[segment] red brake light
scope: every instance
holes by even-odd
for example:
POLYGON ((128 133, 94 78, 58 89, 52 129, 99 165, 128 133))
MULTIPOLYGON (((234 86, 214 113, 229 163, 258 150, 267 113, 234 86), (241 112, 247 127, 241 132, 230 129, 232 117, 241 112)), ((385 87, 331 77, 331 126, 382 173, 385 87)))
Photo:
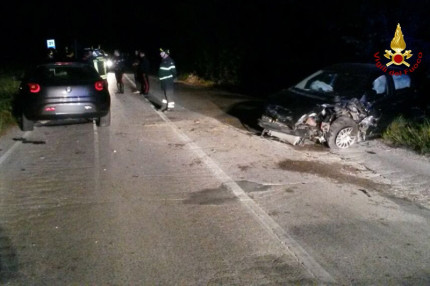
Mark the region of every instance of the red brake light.
POLYGON ((49 106, 45 108, 45 111, 50 112, 52 112, 56 110, 55 107, 49 106))
POLYGON ((41 89, 39 84, 35 83, 28 83, 28 86, 31 93, 38 93, 40 90, 41 89))
POLYGON ((97 81, 95 84, 95 89, 98 91, 102 91, 104 87, 103 81, 97 81))

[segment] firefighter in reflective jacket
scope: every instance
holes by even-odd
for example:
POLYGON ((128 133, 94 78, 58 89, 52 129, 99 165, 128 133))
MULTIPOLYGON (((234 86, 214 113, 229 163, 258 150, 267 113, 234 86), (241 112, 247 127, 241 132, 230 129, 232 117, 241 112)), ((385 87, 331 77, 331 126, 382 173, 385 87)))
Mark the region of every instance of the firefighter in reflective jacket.
POLYGON ((177 74, 175 64, 173 60, 170 56, 169 50, 160 49, 160 55, 162 59, 159 68, 158 74, 161 85, 161 88, 164 94, 164 98, 162 101, 162 111, 170 110, 174 108, 175 104, 173 100, 174 92, 174 80, 177 74))

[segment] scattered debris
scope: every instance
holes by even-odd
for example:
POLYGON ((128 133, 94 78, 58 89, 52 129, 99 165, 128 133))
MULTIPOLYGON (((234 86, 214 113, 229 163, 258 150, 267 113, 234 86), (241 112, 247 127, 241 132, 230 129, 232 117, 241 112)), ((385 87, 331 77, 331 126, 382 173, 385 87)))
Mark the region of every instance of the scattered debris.
POLYGON ((359 189, 359 191, 363 192, 365 194, 369 197, 371 197, 371 196, 367 191, 363 189, 359 189))

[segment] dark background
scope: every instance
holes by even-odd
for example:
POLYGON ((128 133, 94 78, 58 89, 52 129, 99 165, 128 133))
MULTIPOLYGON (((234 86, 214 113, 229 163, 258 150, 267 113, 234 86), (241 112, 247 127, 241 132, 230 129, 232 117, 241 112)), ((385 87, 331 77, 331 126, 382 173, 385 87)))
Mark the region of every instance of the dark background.
POLYGON ((418 52, 423 52, 425 63, 420 66, 421 71, 426 70, 430 39, 430 1, 297 1, 261 0, 247 1, 239 0, 221 1, 211 0, 197 1, 193 0, 173 1, 137 1, 123 0, 116 3, 96 0, 82 1, 14 1, 3 7, 1 20, 2 34, 2 51, 0 60, 3 65, 13 62, 31 63, 46 53, 46 40, 52 38, 56 40, 57 50, 77 42, 80 47, 99 46, 110 54, 114 48, 131 55, 136 48, 145 50, 155 71, 159 62, 158 48, 168 47, 180 73, 192 72, 220 83, 238 85, 249 91, 276 90, 290 85, 319 68, 338 62, 374 62, 373 54, 389 49, 397 24, 400 23, 408 49, 412 50, 414 56, 410 61, 415 63, 418 52))

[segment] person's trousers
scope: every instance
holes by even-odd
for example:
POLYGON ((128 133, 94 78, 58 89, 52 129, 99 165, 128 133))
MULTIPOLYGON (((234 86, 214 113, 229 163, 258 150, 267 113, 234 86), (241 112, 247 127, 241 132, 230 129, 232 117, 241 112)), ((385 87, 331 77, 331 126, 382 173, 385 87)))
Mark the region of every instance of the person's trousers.
POLYGON ((174 84, 173 80, 162 80, 161 83, 161 88, 164 94, 164 98, 163 101, 164 108, 162 109, 170 109, 174 107, 174 84))
POLYGON ((147 74, 145 73, 143 73, 140 79, 141 79, 141 93, 144 94, 148 94, 149 90, 149 79, 147 74))

